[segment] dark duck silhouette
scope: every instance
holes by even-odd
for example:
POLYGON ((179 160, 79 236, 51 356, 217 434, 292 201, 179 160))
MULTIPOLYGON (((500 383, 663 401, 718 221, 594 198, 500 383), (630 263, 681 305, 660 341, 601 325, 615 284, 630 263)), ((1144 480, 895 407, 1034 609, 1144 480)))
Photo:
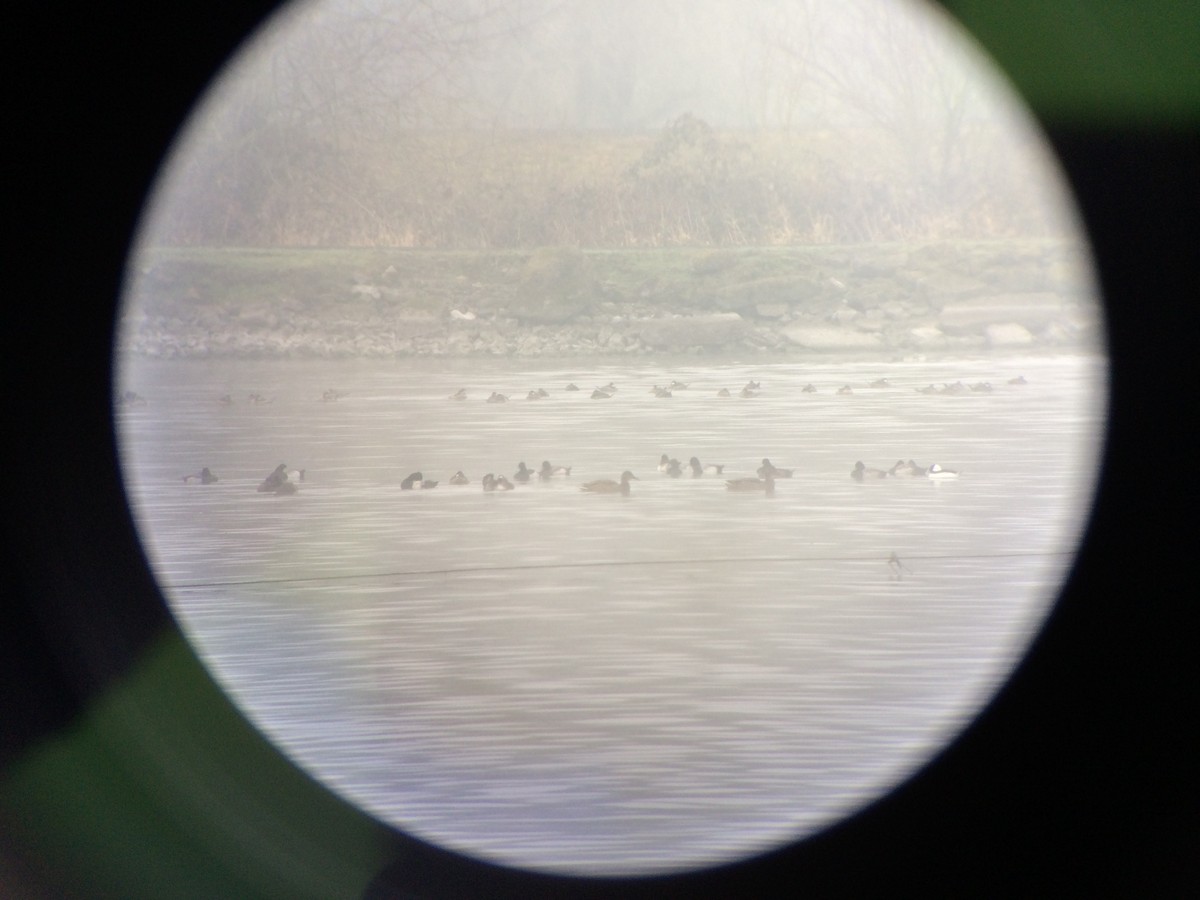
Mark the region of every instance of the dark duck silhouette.
POLYGON ((582 485, 580 490, 585 492, 611 494, 621 494, 626 496, 630 495, 630 480, 640 480, 630 471, 626 469, 622 474, 619 482, 609 479, 602 479, 589 482, 582 485))

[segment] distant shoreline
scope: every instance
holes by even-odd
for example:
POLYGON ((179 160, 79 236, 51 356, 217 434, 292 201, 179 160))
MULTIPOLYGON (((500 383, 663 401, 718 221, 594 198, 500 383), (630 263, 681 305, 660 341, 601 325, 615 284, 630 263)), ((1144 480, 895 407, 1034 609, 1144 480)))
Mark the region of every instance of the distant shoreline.
POLYGON ((1100 307, 1093 297, 1087 252, 1077 245, 1051 239, 755 248, 589 251, 566 248, 485 252, 388 249, 150 248, 134 264, 117 341, 118 352, 150 358, 515 358, 523 360, 592 357, 614 360, 667 356, 698 358, 742 356, 783 361, 848 355, 876 358, 967 356, 995 352, 1088 352, 1102 346, 1100 307))

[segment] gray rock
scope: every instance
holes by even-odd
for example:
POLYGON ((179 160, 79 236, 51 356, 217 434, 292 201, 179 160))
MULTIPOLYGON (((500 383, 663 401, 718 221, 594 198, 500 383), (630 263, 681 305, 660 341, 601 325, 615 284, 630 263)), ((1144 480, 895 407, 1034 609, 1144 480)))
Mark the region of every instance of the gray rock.
POLYGON ((1019 323, 1029 329, 1040 329, 1062 316, 1064 311, 1064 304, 1057 295, 1044 292, 1030 292, 1013 294, 998 294, 947 304, 942 309, 938 324, 947 334, 979 334, 989 324, 999 322, 1012 322, 1019 323))
POLYGON ((706 315, 684 316, 645 320, 630 324, 629 335, 638 339, 645 346, 662 350, 683 350, 692 346, 715 348, 733 343, 741 338, 747 331, 747 324, 736 312, 706 315))
POLYGON ((869 333, 832 326, 792 325, 782 330, 783 336, 793 343, 811 350, 832 350, 877 349, 884 346, 879 334, 869 333))
POLYGON ((1034 339, 1029 330, 1022 325, 1014 322, 987 325, 985 332, 985 338, 990 346, 995 347, 1027 346, 1034 343, 1034 339))

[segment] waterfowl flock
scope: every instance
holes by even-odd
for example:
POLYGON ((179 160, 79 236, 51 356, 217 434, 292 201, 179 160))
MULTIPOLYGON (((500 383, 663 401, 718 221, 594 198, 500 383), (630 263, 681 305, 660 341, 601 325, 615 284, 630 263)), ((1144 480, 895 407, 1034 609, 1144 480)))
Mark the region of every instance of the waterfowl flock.
MULTIPOLYGON (((851 479, 859 482, 908 477, 920 477, 936 482, 957 479, 962 472, 934 463, 924 467, 910 460, 899 460, 887 469, 869 467, 859 459, 850 472, 851 479)), ((553 465, 547 459, 536 472, 520 462, 512 480, 489 472, 480 481, 483 492, 513 491, 517 484, 530 484, 535 474, 540 482, 571 478, 573 466, 553 465)), ((725 478, 726 490, 737 492, 760 492, 774 497, 776 480, 793 478, 793 470, 776 466, 767 458, 763 458, 755 477, 725 478)), ((290 469, 281 463, 258 484, 257 492, 279 495, 296 494, 305 479, 305 469, 290 469)), ((630 495, 630 480, 641 480, 630 470, 625 470, 618 479, 596 479, 580 484, 580 490, 589 493, 630 495)), ((725 464, 702 464, 697 456, 691 456, 686 467, 693 479, 708 476, 724 477, 725 464)), ((440 481, 426 478, 423 472, 418 470, 406 476, 399 485, 402 491, 425 491, 438 487, 440 481)), ((670 478, 679 478, 685 469, 679 460, 663 453, 657 466, 658 471, 670 478)), ((215 484, 219 479, 208 466, 198 472, 183 476, 183 482, 189 484, 215 484)), ((461 469, 448 478, 448 484, 458 487, 471 484, 470 478, 461 469)))
MULTIPOLYGON (((686 463, 664 452, 657 463, 657 471, 670 479, 716 477, 724 478, 727 490, 735 492, 759 492, 767 496, 774 495, 777 481, 792 478, 794 470, 777 466, 764 456, 753 477, 726 477, 726 464, 703 463, 693 454, 686 463)), ((921 478, 938 483, 959 478, 963 472, 935 462, 924 466, 911 459, 900 459, 888 467, 874 467, 859 459, 850 471, 851 480, 861 483, 900 478, 921 478)), ((572 478, 573 467, 544 461, 536 471, 520 460, 511 479, 488 472, 479 482, 484 492, 515 490, 518 485, 572 478)), ((961 380, 921 386, 894 385, 891 379, 880 377, 858 386, 871 389, 896 391, 913 390, 923 394, 954 395, 991 394, 997 389, 987 380, 966 383, 961 380)), ((296 494, 307 479, 305 469, 290 469, 282 462, 257 485, 257 492, 279 495, 296 494)), ((639 478, 627 468, 618 479, 602 478, 582 482, 580 489, 584 493, 631 495, 630 482, 639 478)), ((402 491, 430 490, 439 486, 439 479, 427 478, 419 469, 406 476, 399 485, 402 491)), ((764 390, 761 382, 752 379, 737 389, 722 387, 716 392, 719 397, 756 397, 764 390)), ((694 384, 674 379, 664 385, 655 384, 649 391, 655 398, 670 398, 678 391, 693 391, 694 384)), ((207 466, 181 477, 185 484, 216 485, 219 477, 207 466)), ((145 406, 148 400, 133 391, 125 391, 114 400, 117 406, 145 406)), ((618 395, 618 386, 611 381, 590 391, 592 399, 611 399, 618 395)), ((457 470, 444 482, 455 487, 466 487, 473 483, 465 471, 457 470)), ((532 388, 525 393, 528 400, 550 399, 552 393, 542 388, 532 388)), ((346 392, 329 388, 319 398, 329 403, 350 395, 346 392)), ((493 390, 484 398, 488 404, 506 403, 510 395, 493 390)), ((1030 383, 1022 374, 996 382, 1001 385, 1020 386, 1030 383)), ((256 392, 244 394, 252 404, 271 403, 273 399, 256 392)), ((451 401, 467 401, 470 395, 464 386, 448 396, 451 401)), ((831 386, 837 395, 854 395, 855 385, 831 386)), ((563 388, 568 395, 585 393, 573 381, 563 388)), ((812 394, 820 390, 810 382, 801 388, 799 393, 812 394)), ((218 397, 223 406, 234 403, 231 393, 218 397)))
MULTIPOLYGON (((910 386, 918 393, 933 395, 952 395, 987 394, 995 391, 994 385, 988 380, 965 383, 961 380, 910 386)), ((762 383, 752 379, 740 388, 720 387, 715 391, 716 397, 727 398, 735 396, 749 399, 763 394, 762 383)), ((658 398, 671 398, 678 392, 687 391, 695 385, 675 379, 664 385, 655 384, 646 392, 658 398)), ((113 406, 119 408, 147 406, 147 398, 133 390, 126 390, 113 396, 113 406)), ((588 395, 593 399, 611 399, 618 393, 618 386, 611 381, 604 385, 595 387, 588 395)), ((890 378, 879 377, 858 386, 877 390, 898 388, 890 378)), ((335 402, 350 396, 349 392, 329 387, 323 391, 319 399, 325 402, 335 402)), ((245 402, 255 405, 272 404, 276 398, 251 390, 245 396, 245 402)), ((483 400, 488 403, 497 404, 507 403, 512 394, 492 390, 483 400)), ((538 400, 552 397, 551 392, 541 387, 525 390, 526 400, 538 400)), ((833 390, 836 395, 854 396, 856 386, 842 383, 833 390)), ((456 401, 465 401, 471 398, 467 388, 460 387, 447 398, 456 401)), ((1023 374, 1006 379, 1003 384, 1009 386, 1022 386, 1030 384, 1023 374)), ((217 396, 217 402, 224 406, 233 406, 238 402, 232 392, 217 396)), ((812 395, 820 390, 814 383, 806 383, 799 392, 812 395)), ((564 393, 585 393, 578 385, 572 382, 563 387, 564 393)))

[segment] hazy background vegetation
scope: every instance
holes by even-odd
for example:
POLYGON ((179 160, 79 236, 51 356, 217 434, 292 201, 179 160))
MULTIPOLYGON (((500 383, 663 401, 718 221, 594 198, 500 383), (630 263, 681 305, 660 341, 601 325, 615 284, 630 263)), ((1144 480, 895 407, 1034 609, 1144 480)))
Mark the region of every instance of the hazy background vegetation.
POLYGON ((945 40, 956 28, 931 6, 873 0, 759 0, 753 3, 692 0, 577 2, 573 0, 330 0, 286 10, 248 46, 184 131, 145 239, 155 245, 497 249, 560 245, 601 248, 774 246, 1062 236, 1064 200, 1037 134, 972 58, 968 38, 945 40))

